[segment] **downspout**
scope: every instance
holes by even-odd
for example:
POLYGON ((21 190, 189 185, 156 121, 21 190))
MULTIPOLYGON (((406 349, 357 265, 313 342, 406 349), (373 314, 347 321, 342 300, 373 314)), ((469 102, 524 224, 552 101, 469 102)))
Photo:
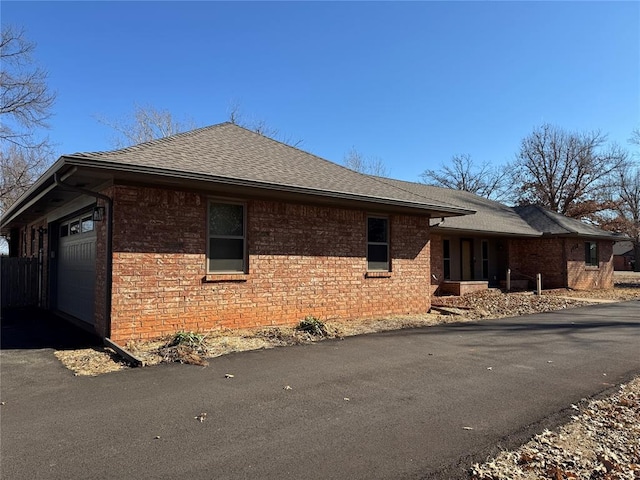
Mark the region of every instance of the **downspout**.
POLYGON ((57 173, 54 173, 53 177, 55 184, 61 188, 78 192, 88 196, 103 200, 107 204, 106 249, 106 284, 105 313, 105 323, 106 331, 104 336, 108 338, 111 332, 111 314, 112 292, 112 264, 113 260, 112 255, 113 246, 112 237, 113 215, 113 199, 109 196, 80 187, 67 184, 60 180, 57 173))

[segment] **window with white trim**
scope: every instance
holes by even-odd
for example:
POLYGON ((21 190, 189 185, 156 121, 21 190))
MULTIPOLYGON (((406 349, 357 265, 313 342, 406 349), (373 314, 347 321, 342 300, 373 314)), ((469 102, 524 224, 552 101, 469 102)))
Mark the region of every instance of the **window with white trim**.
POLYGON ((389 252, 389 235, 388 218, 378 217, 367 217, 367 271, 390 271, 389 252))
POLYGON ((210 200, 208 211, 208 236, 207 269, 208 273, 244 273, 246 269, 245 205, 240 203, 230 203, 210 200))

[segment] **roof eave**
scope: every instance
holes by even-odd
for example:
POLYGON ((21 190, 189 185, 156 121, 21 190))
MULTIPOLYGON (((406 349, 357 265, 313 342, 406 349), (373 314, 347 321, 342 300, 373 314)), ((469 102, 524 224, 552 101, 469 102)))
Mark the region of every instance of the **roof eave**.
POLYGON ((500 236, 519 237, 538 238, 542 236, 542 233, 534 232, 529 233, 521 232, 507 232, 503 231, 487 230, 469 229, 452 227, 442 226, 432 226, 432 230, 435 232, 454 232, 464 234, 482 235, 481 234, 500 236))
POLYGON ((23 211, 25 207, 44 193, 53 183, 53 177, 54 173, 58 173, 65 165, 64 157, 60 157, 57 161, 48 168, 46 172, 39 177, 34 184, 15 201, 0 218, 0 230, 9 223, 23 211))
POLYGON ((577 238, 597 240, 604 240, 616 242, 621 241, 627 241, 631 238, 626 236, 608 235, 591 234, 576 232, 567 232, 565 233, 543 233, 543 237, 560 238, 577 238))
POLYGON ((383 197, 376 197, 345 192, 323 190, 291 185, 287 185, 236 178, 202 174, 193 172, 180 171, 151 167, 118 163, 92 158, 70 155, 62 157, 67 164, 79 167, 98 168, 120 172, 152 175, 187 180, 196 180, 243 187, 248 187, 302 194, 307 194, 347 200, 381 204, 405 208, 417 209, 436 217, 444 217, 468 215, 475 213, 475 211, 462 208, 413 202, 383 197))

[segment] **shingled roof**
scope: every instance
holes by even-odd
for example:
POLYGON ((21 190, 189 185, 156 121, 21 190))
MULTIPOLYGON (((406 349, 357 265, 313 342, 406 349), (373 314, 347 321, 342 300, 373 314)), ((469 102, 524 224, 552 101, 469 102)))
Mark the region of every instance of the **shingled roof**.
POLYGON ((537 205, 522 206, 514 207, 514 211, 518 213, 522 218, 534 228, 541 231, 546 235, 561 236, 573 236, 588 237, 600 239, 621 240, 626 240, 627 237, 592 226, 580 221, 549 210, 537 205))
POLYGON ((86 160, 91 162, 87 165, 118 169, 133 168, 140 172, 185 174, 202 179, 227 183, 335 197, 345 197, 406 206, 429 210, 435 210, 445 215, 458 215, 472 213, 469 209, 457 206, 438 199, 430 199, 370 176, 361 174, 309 153, 274 140, 231 123, 223 123, 114 151, 76 153, 64 157, 73 162, 86 160))
POLYGON ((469 192, 392 179, 383 178, 383 181, 412 193, 433 201, 439 199, 444 202, 475 211, 475 214, 462 217, 447 218, 435 228, 438 229, 465 232, 481 232, 489 234, 495 234, 521 236, 541 236, 541 232, 530 225, 517 214, 512 208, 469 192))

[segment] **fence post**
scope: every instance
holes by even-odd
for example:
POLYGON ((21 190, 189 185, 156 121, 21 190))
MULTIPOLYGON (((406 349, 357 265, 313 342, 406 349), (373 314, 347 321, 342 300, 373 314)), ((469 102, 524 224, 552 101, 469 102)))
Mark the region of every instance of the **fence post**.
POLYGON ((539 297, 541 295, 542 285, 542 278, 540 273, 539 272, 536 276, 536 292, 539 297))
POLYGON ((506 284, 506 288, 507 292, 510 292, 511 288, 511 268, 507 269, 506 284))

